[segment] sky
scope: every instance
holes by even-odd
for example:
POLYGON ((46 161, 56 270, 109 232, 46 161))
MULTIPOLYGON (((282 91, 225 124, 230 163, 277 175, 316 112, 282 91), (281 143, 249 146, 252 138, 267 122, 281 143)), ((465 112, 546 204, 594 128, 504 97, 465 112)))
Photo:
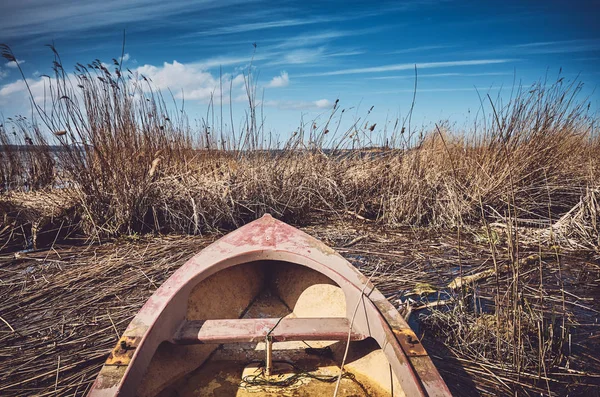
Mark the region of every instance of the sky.
MULTIPOLYGON (((77 62, 86 64, 96 59, 111 64, 111 58, 120 58, 125 34, 124 66, 150 78, 158 89, 171 91, 178 102, 185 100, 185 108, 192 121, 204 117, 211 98, 220 104, 219 80, 226 87, 223 100, 227 107, 231 97, 236 128, 242 123, 247 102, 244 93, 243 75, 252 64, 267 130, 284 136, 297 128, 301 121, 325 120, 337 98, 350 117, 364 117, 373 106, 369 119, 382 126, 408 114, 413 100, 416 66, 417 88, 412 122, 426 127, 446 119, 460 126, 469 124, 480 105, 479 95, 508 95, 515 84, 529 85, 547 77, 550 82, 561 72, 565 79, 580 79, 593 109, 600 109, 600 28, 597 20, 600 15, 600 0, 542 1, 417 0, 413 1, 354 1, 172 0, 103 0, 22 0, 0 2, 0 42, 10 46, 38 99, 44 94, 44 74, 50 74, 53 57, 46 44, 54 43, 67 70, 77 62)), ((15 64, 0 60, 0 119, 31 112, 25 89, 15 64)))

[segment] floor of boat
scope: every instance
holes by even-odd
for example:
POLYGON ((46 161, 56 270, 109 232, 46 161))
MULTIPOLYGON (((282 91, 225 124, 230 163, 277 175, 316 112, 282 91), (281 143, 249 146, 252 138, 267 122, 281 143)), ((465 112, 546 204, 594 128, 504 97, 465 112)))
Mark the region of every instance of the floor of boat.
MULTIPOLYGON (((273 344, 273 359, 275 363, 275 374, 267 378, 262 371, 265 357, 265 343, 226 344, 217 349, 201 367, 161 392, 158 397, 225 396, 295 396, 333 395, 339 370, 339 361, 333 358, 342 356, 345 343, 322 341, 308 342, 278 342, 273 344), (271 382, 278 382, 278 385, 266 384, 267 379, 271 382)), ((252 304, 243 318, 262 318, 293 317, 291 310, 277 297, 265 291, 252 304)), ((350 369, 349 376, 342 379, 338 396, 390 396, 387 392, 371 382, 368 377, 354 372, 350 369)), ((379 348, 373 340, 352 342, 353 353, 368 356, 379 348)), ((372 354, 373 360, 380 360, 379 356, 372 354)))
MULTIPOLYGON (((211 361, 192 376, 162 392, 159 397, 212 396, 234 396, 238 397, 255 396, 283 396, 298 397, 323 395, 332 396, 336 387, 335 380, 340 368, 333 361, 327 366, 321 363, 318 368, 313 367, 315 362, 306 363, 300 362, 295 363, 296 368, 290 366, 288 371, 284 371, 270 377, 271 380, 281 382, 289 381, 290 385, 280 386, 267 385, 261 383, 249 384, 242 381, 243 378, 248 379, 256 378, 260 381, 266 379, 261 374, 259 366, 227 361, 211 361), (312 374, 333 380, 329 382, 321 381, 299 374, 296 369, 302 367, 310 369, 312 374)), ((340 385, 338 396, 385 396, 390 395, 370 385, 366 380, 343 378, 340 385)))

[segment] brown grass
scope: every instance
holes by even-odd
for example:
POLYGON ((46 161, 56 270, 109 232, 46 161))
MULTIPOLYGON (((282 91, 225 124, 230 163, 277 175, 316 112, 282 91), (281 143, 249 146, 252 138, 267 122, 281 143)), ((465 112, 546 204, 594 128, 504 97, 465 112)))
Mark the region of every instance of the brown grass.
MULTIPOLYGON (((598 313, 573 288, 574 271, 565 269, 564 257, 580 249, 574 267, 598 269, 599 234, 600 141, 579 84, 563 81, 517 89, 508 104, 488 97, 482 101, 482 115, 470 131, 452 131, 444 122, 431 130, 416 132, 399 120, 391 131, 377 131, 368 114, 343 131, 344 110, 336 101, 326 122, 303 125, 283 144, 264 130, 253 76, 247 73, 248 119, 240 130, 219 130, 205 119, 201 131, 192 131, 183 112, 171 108, 146 78, 122 69, 117 61, 113 72, 98 62, 77 66, 74 75, 67 75, 55 50, 54 76, 49 81, 49 110, 32 101, 36 119, 15 118, 0 128, 2 193, 0 197, 2 250, 34 246, 39 233, 48 233, 47 244, 53 246, 66 233, 76 231, 89 241, 100 242, 125 234, 136 239, 139 233, 171 233, 194 234, 231 230, 268 212, 296 226, 355 217, 372 229, 361 236, 354 235, 342 252, 388 263, 373 279, 391 300, 419 311, 440 299, 421 320, 427 329, 448 352, 444 357, 458 360, 458 367, 477 380, 476 389, 483 394, 558 393, 569 389, 568 381, 594 382, 597 375, 573 360, 569 339, 579 334, 581 346, 589 346, 581 323, 594 322, 576 310, 598 313), (451 243, 430 242, 436 253, 421 250, 422 227, 450 231, 451 243), (451 288, 452 278, 484 273, 484 277, 451 288), (408 226, 409 241, 382 237, 408 226), (352 245, 369 240, 379 243, 354 251, 352 245), (413 244, 410 264, 402 246, 413 244), (483 312, 477 304, 485 299, 489 308, 483 312), (21 143, 31 150, 23 151, 13 145, 21 143), (51 143, 61 148, 53 153, 51 143)), ((23 286, 18 301, 43 303, 48 291, 54 299, 43 304, 69 317, 80 316, 60 304, 59 292, 103 307, 121 307, 113 299, 147 281, 148 277, 117 278, 122 284, 95 293, 94 258, 85 258, 85 267, 57 272, 54 286, 34 291, 23 286)), ((99 352, 109 345, 107 316, 96 334, 102 349, 88 349, 79 361, 74 359, 62 391, 70 393, 88 385, 104 356, 99 352)), ((140 261, 139 269, 158 285, 168 273, 159 267, 167 263, 151 256, 160 266, 140 261)), ((148 295, 148 289, 134 305, 123 308, 116 327, 122 327, 148 295)), ((20 320, 15 306, 8 305, 8 322, 30 326, 36 312, 20 320)), ((131 256, 109 260, 101 272, 121 272, 131 256)), ((30 282, 17 260, 14 283, 30 282)), ((42 351, 39 339, 34 350, 26 350, 25 357, 34 361, 42 351)), ((355 259, 355 265, 367 274, 375 268, 355 259)), ((2 47, 4 58, 14 58, 8 47, 2 47)), ((52 372, 48 361, 43 369, 52 372)))
MULTIPOLYGON (((547 393, 549 387, 552 395, 575 394, 594 390, 600 380, 600 362, 593 358, 598 345, 594 320, 600 310, 594 281, 600 274, 600 262, 580 254, 560 254, 560 262, 566 275, 563 287, 567 293, 563 302, 555 287, 558 263, 552 255, 536 260, 522 260, 523 269, 529 272, 522 285, 534 285, 534 289, 523 289, 522 345, 519 350, 524 362, 519 368, 513 363, 515 339, 513 319, 498 324, 494 304, 496 282, 493 277, 468 285, 463 293, 445 288, 458 276, 456 265, 460 257, 464 274, 476 274, 489 267, 490 250, 487 242, 468 233, 459 241, 454 233, 410 229, 384 228, 349 216, 340 222, 303 228, 308 232, 333 247, 367 275, 392 303, 402 309, 412 299, 413 319, 420 319, 421 327, 417 334, 424 337, 429 351, 455 395, 518 395, 547 393), (543 303, 539 299, 537 265, 543 264, 543 303), (418 308, 436 302, 438 293, 450 302, 430 310, 418 308), (537 329, 539 323, 545 324, 541 349, 537 329), (564 317, 567 337, 560 337, 564 317), (424 284, 437 292, 423 294, 424 284), (496 351, 496 342, 500 341, 500 352, 496 351), (571 334, 572 350, 567 344, 571 334)), ((0 315, 10 326, 0 323, 0 393, 7 396, 34 395, 84 395, 96 376, 103 362, 130 320, 153 292, 189 257, 214 240, 217 236, 179 236, 147 237, 126 237, 100 246, 68 247, 55 246, 51 249, 19 255, 0 255, 1 280, 0 285, 0 315)), ((497 253, 503 286, 512 279, 508 251, 505 244, 498 244, 497 253)), ((498 310, 499 318, 513 318, 506 302, 498 310)), ((536 248, 522 246, 524 256, 535 255, 536 248)), ((500 232, 500 241, 506 237, 500 232)))
MULTIPOLYGON (((527 89, 519 88, 507 105, 488 99, 481 106, 491 115, 475 124, 472 131, 455 133, 442 126, 418 134, 406 130, 399 120, 379 150, 360 150, 377 142, 377 132, 370 121, 358 119, 347 131, 339 131, 344 110, 336 103, 328 120, 320 126, 313 122, 299 128, 281 147, 271 135, 265 133, 257 114, 253 77, 247 74, 249 117, 241 131, 216 131, 208 122, 199 133, 192 133, 182 112, 172 112, 147 78, 125 70, 115 60, 115 70, 111 72, 97 60, 89 65, 77 64, 74 76, 67 75, 55 51, 54 75, 49 84, 51 111, 35 103, 36 121, 55 135, 52 142, 61 148, 55 160, 49 151, 49 143, 35 123, 19 119, 0 129, 3 146, 35 138, 31 151, 3 150, 2 175, 5 190, 37 190, 59 185, 78 204, 81 229, 92 238, 138 232, 172 232, 195 233, 238 226, 267 212, 293 222, 306 222, 312 217, 333 216, 349 212, 390 225, 454 226, 504 218, 511 204, 519 217, 547 224, 568 211, 585 195, 586 188, 596 188, 600 182, 600 139, 593 131, 594 119, 587 113, 585 100, 577 99, 581 86, 560 79, 552 85, 537 84, 527 89)), ((4 46, 5 58, 13 54, 4 46)))

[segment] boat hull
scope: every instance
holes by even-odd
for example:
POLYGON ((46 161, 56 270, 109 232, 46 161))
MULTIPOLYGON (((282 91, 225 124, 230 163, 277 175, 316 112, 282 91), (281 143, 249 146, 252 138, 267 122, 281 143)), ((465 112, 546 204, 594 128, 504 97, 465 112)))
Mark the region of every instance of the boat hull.
MULTIPOLYGON (((332 249, 304 233, 269 216, 264 216, 217 241, 192 258, 166 281, 147 302, 128 327, 102 369, 90 392, 91 396, 124 396, 211 395, 242 395, 259 392, 256 384, 246 382, 261 366, 267 366, 281 379, 298 373, 321 374, 323 379, 331 380, 339 371, 339 365, 345 353, 346 340, 350 339, 345 368, 370 395, 451 395, 418 339, 395 309, 365 277, 332 249), (313 371, 304 370, 300 363, 313 371)), ((308 378, 275 392, 270 385, 262 390, 265 394, 284 394, 286 390, 297 395, 319 394, 335 384, 308 378)), ((352 394, 353 380, 344 378, 345 395, 352 394)))

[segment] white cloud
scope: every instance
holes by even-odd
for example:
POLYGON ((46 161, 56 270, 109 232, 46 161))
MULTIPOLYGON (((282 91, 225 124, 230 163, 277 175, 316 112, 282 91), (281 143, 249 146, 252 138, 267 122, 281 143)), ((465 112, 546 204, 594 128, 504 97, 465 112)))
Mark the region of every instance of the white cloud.
MULTIPOLYGON (((176 99, 196 100, 207 104, 212 97, 216 101, 220 93, 219 78, 194 64, 184 64, 173 60, 172 64, 167 61, 160 66, 148 65, 140 66, 132 71, 140 76, 142 75, 151 80, 154 89, 164 90, 170 89, 176 99)), ((233 76, 228 74, 223 75, 223 103, 228 103, 230 96, 230 87, 232 101, 245 103, 248 99, 244 86, 244 75, 240 73, 233 76)), ((317 110, 330 108, 333 104, 325 98, 313 101, 299 101, 295 100, 279 101, 265 101, 263 105, 282 109, 299 110, 317 110)), ((29 96, 25 82, 21 79, 11 83, 0 86, 0 103, 22 101, 26 105, 29 96)), ((37 103, 43 103, 44 95, 48 93, 47 78, 39 77, 26 80, 37 103)), ((282 72, 280 76, 276 76, 272 81, 276 82, 274 86, 283 87, 289 83, 288 73, 282 72)), ((69 75, 70 80, 76 81, 73 75, 69 75)))
POLYGON ((17 59, 17 62, 13 61, 7 62, 5 65, 6 67, 11 68, 17 68, 17 66, 20 65, 24 64, 25 62, 26 61, 17 59), (17 64, 18 62, 18 65, 17 64))
MULTIPOLYGON (((123 64, 130 60, 130 57, 129 53, 125 53, 121 60, 121 55, 117 58, 112 59, 110 63, 101 62, 101 65, 105 68, 112 72, 117 69, 119 69, 119 66, 114 63, 114 62, 119 60, 120 59, 123 64)), ((135 63, 135 61, 132 62, 135 63)))
MULTIPOLYGON (((233 100, 233 102, 243 103, 247 103, 248 102, 248 98, 247 93, 239 93, 233 100)), ((265 101, 265 105, 267 101, 265 101)))
POLYGON ((273 78, 266 86, 266 87, 275 88, 285 87, 289 85, 289 76, 287 72, 283 71, 280 75, 273 78))
POLYGON ((170 89, 176 99, 197 100, 205 103, 210 101, 211 95, 214 99, 220 95, 220 88, 222 85, 223 93, 223 99, 228 101, 230 88, 229 79, 234 90, 239 90, 243 88, 244 76, 240 74, 234 76, 228 75, 223 76, 222 84, 220 84, 218 75, 214 76, 211 72, 207 71, 202 63, 194 63, 186 64, 178 62, 175 59, 172 63, 164 62, 162 66, 144 65, 137 68, 134 71, 150 79, 155 87, 160 90, 165 90, 170 89))
MULTIPOLYGON (((219 76, 213 74, 205 69, 199 64, 186 64, 174 61, 172 63, 166 62, 159 66, 145 65, 132 69, 133 72, 146 77, 151 80, 154 89, 165 91, 170 89, 176 99, 196 100, 206 103, 210 101, 211 95, 215 100, 220 94, 220 86, 222 86, 224 103, 229 101, 229 89, 233 90, 232 94, 233 98, 244 91, 244 76, 240 73, 232 75, 226 73, 222 77, 222 85, 219 84, 219 76)), ((28 98, 27 87, 24 81, 20 79, 19 80, 0 86, 0 97, 3 102, 28 98)), ((26 79, 36 101, 43 101, 44 95, 48 93, 47 78, 37 76, 26 79)), ((73 75, 69 74, 70 81, 76 81, 73 75)), ((115 65, 104 65, 110 69, 115 65)))
POLYGON ((326 99, 321 99, 314 102, 317 107, 320 108, 327 108, 332 106, 330 105, 332 105, 330 101, 326 99))
POLYGON ((239 87, 244 85, 246 80, 244 74, 240 73, 233 78, 231 82, 233 87, 239 87))
POLYGON ((413 63, 397 64, 363 68, 345 69, 335 71, 302 75, 302 77, 327 76, 353 74, 376 73, 394 71, 410 70, 415 68, 415 66, 419 69, 438 68, 447 67, 466 66, 483 65, 504 63, 514 61, 516 59, 482 59, 480 60, 448 61, 444 62, 413 63))
POLYGON ((192 65, 187 65, 174 61, 171 63, 166 62, 161 66, 146 65, 136 68, 137 72, 151 79, 155 87, 162 90, 170 89, 177 98, 183 98, 194 100, 200 100, 204 101, 210 99, 211 95, 219 85, 217 80, 213 77, 211 73, 192 65))
POLYGON ((333 105, 329 100, 325 99, 321 99, 314 101, 296 101, 292 100, 280 101, 272 100, 263 102, 266 107, 274 107, 285 110, 317 110, 329 108, 333 105))
POLYGON ((7 76, 8 76, 8 71, 6 70, 0 69, 0 79, 2 79, 7 76))
POLYGON ((0 97, 6 97, 10 95, 18 92, 25 91, 26 87, 25 81, 21 80, 17 80, 17 81, 5 85, 0 88, 0 97))
POLYGON ((42 104, 44 100, 44 96, 48 94, 48 88, 46 79, 42 78, 31 78, 27 80, 27 85, 24 80, 20 79, 2 86, 0 88, 0 101, 3 103, 20 103, 27 104, 29 101, 29 94, 27 89, 28 84, 35 101, 42 104))

